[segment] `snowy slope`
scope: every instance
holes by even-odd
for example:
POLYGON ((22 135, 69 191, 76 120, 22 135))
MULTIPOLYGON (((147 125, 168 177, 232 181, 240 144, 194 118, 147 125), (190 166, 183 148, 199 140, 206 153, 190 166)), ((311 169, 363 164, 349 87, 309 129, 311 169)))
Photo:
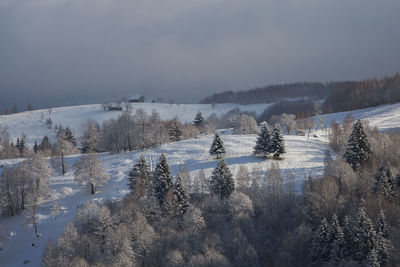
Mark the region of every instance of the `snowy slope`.
MULTIPOLYGON (((40 142, 44 135, 51 137, 55 136, 54 130, 48 128, 44 123, 49 117, 56 124, 60 124, 64 126, 68 125, 72 127, 78 137, 82 135, 83 124, 89 119, 96 121, 100 123, 111 118, 116 118, 122 113, 118 111, 105 111, 99 103, 92 105, 86 105, 56 108, 51 109, 50 113, 48 109, 25 112, 9 115, 0 115, 0 126, 7 128, 14 141, 23 133, 27 134, 28 138, 27 142, 30 147, 34 144, 35 140, 40 142)), ((218 116, 222 115, 235 108, 239 108, 244 111, 250 111, 260 115, 269 104, 244 105, 232 104, 218 104, 214 106, 207 104, 173 104, 151 103, 131 103, 132 111, 133 112, 140 107, 150 115, 153 109, 158 111, 164 120, 178 116, 182 122, 191 123, 199 110, 206 117, 214 113, 218 116)))
MULTIPOLYGON (((196 176, 200 169, 204 169, 208 177, 218 163, 208 155, 208 150, 213 138, 212 134, 197 138, 164 145, 156 149, 112 155, 103 152, 100 156, 106 170, 111 176, 110 182, 103 187, 99 188, 99 192, 92 197, 88 190, 80 189, 73 181, 73 177, 71 172, 64 176, 53 176, 51 186, 53 199, 41 207, 39 211, 39 230, 43 235, 39 240, 35 239, 32 227, 23 227, 24 216, 19 216, 4 218, 0 223, 4 226, 0 230, 0 235, 7 237, 11 232, 16 234, 4 242, 4 250, 0 252, 0 266, 21 266, 25 259, 31 262, 25 266, 40 266, 42 251, 50 237, 54 242, 62 232, 66 224, 74 219, 78 205, 88 200, 95 200, 102 201, 108 199, 119 199, 127 193, 126 177, 129 170, 142 154, 154 166, 157 162, 160 154, 165 152, 173 175, 175 176, 180 166, 186 165, 192 176, 196 176), (58 206, 62 208, 61 212, 56 219, 51 214, 50 209, 54 204, 58 202, 58 206), (36 246, 31 246, 34 241, 36 246)), ((295 176, 298 187, 309 174, 316 176, 321 175, 323 171, 323 162, 324 152, 327 147, 326 142, 319 139, 307 139, 307 137, 293 136, 285 136, 286 143, 288 152, 283 160, 278 162, 283 174, 291 171, 295 176)), ((252 156, 252 148, 255 144, 256 135, 226 135, 222 134, 227 152, 226 161, 231 171, 235 174, 241 164, 245 164, 251 170, 257 166, 264 173, 269 167, 272 162, 259 159, 252 156)), ((68 164, 71 166, 81 155, 67 157, 68 164)), ((14 163, 4 159, 0 164, 14 163)))
POLYGON ((338 113, 327 114, 323 115, 324 120, 326 125, 330 126, 333 121, 337 121, 341 124, 348 115, 352 115, 356 119, 361 119, 369 122, 370 126, 374 127, 377 126, 381 130, 400 130, 400 103, 397 104, 386 105, 370 108, 338 113))

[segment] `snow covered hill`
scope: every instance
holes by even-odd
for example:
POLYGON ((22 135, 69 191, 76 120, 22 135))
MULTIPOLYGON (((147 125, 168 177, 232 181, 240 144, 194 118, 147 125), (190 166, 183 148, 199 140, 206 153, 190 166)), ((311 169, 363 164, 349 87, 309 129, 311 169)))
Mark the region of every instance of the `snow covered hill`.
MULTIPOLYGON (((42 234, 42 238, 36 239, 31 226, 23 227, 24 217, 20 216, 2 218, 1 224, 0 235, 9 239, 4 242, 4 250, 0 252, 0 266, 21 266, 24 260, 30 260, 28 266, 40 266, 41 256, 48 239, 55 241, 62 232, 67 223, 73 220, 76 214, 78 205, 90 200, 101 201, 121 198, 128 192, 126 176, 129 170, 142 154, 155 166, 161 153, 165 153, 173 175, 177 174, 179 167, 186 165, 192 176, 196 176, 199 170, 203 169, 208 177, 216 166, 218 161, 212 158, 207 154, 214 135, 204 135, 199 138, 166 144, 156 149, 119 154, 112 154, 104 153, 100 155, 105 169, 111 176, 110 182, 99 188, 99 192, 92 196, 88 190, 80 189, 74 182, 71 170, 64 176, 53 176, 51 184, 52 200, 39 208, 39 230, 42 234), (60 207, 61 212, 55 217, 51 215, 52 208, 56 206, 60 207)), ((299 136, 285 136, 288 153, 285 155, 285 159, 278 162, 283 174, 292 172, 295 176, 298 189, 307 175, 318 176, 323 173, 323 162, 324 152, 328 147, 324 140, 299 136)), ((226 161, 234 175, 241 164, 246 165, 251 172, 253 168, 258 168, 263 173, 270 168, 271 160, 262 160, 252 156, 252 149, 255 144, 256 135, 232 135, 228 133, 222 135, 227 152, 226 161)), ((72 165, 81 155, 67 157, 68 165, 72 165)), ((14 161, 2 160, 0 164, 14 163, 14 161)))
MULTIPOLYGON (((106 170, 111 176, 110 181, 104 186, 99 188, 99 192, 92 196, 88 190, 81 189, 74 182, 71 170, 64 176, 53 175, 51 185, 52 199, 39 208, 39 231, 43 236, 37 240, 34 236, 34 232, 31 226, 24 226, 25 219, 22 215, 13 217, 1 218, 0 236, 4 238, 3 242, 3 249, 0 253, 0 266, 39 266, 44 247, 50 238, 55 241, 68 222, 73 220, 77 211, 77 206, 89 200, 99 201, 119 199, 127 193, 126 177, 129 170, 143 154, 154 168, 161 153, 165 153, 174 177, 180 166, 186 166, 193 177, 203 168, 208 177, 218 163, 208 155, 208 150, 213 138, 213 135, 203 135, 198 138, 163 145, 159 148, 118 154, 102 153, 100 157, 106 170), (61 212, 57 215, 52 214, 53 207, 58 207, 61 212), (22 264, 26 260, 27 264, 22 264)), ((6 116, 0 116, 0 124, 8 126, 11 135, 16 138, 24 131, 31 138, 30 142, 36 138, 41 139, 43 135, 52 134, 52 130, 46 128, 41 121, 42 113, 45 119, 51 117, 56 124, 70 125, 77 130, 82 122, 89 118, 100 121, 117 116, 119 112, 104 112, 99 105, 88 105, 53 109, 50 115, 47 110, 27 112, 6 116)), ((328 147, 326 134, 319 132, 320 138, 309 138, 302 136, 284 136, 287 150, 283 160, 277 161, 284 177, 287 173, 292 172, 295 177, 297 188, 301 187, 302 182, 310 175, 317 177, 321 175, 323 171, 324 152, 328 147)), ((227 152, 226 161, 231 171, 235 174, 241 164, 246 165, 250 171, 257 169, 264 173, 270 167, 272 160, 262 160, 252 156, 252 149, 255 144, 256 135, 232 135, 229 131, 221 133, 227 152)), ((400 125, 400 103, 362 110, 324 115, 324 120, 327 125, 334 120, 341 122, 350 113, 356 118, 368 120, 372 126, 377 126, 381 129, 398 129, 400 125)), ((164 119, 171 118, 178 114, 183 121, 190 122, 199 110, 206 116, 214 112, 218 115, 222 114, 237 106, 232 104, 219 105, 214 109, 209 105, 186 105, 146 104, 135 104, 135 107, 141 107, 150 113, 153 108, 158 110, 164 119)), ((239 108, 260 113, 267 105, 254 105, 252 106, 239 106, 239 108)), ((21 159, 0 160, 0 165, 13 165, 21 159)), ((83 155, 75 155, 67 157, 69 167, 83 155)))
MULTIPOLYGON (((27 143, 31 148, 36 139, 39 143, 45 134, 51 138, 55 136, 55 131, 49 128, 45 125, 45 121, 50 118, 54 124, 60 124, 64 126, 69 125, 74 131, 76 136, 82 136, 82 126, 88 119, 96 121, 101 124, 105 120, 112 118, 116 118, 122 113, 119 111, 105 111, 100 104, 95 104, 91 105, 87 105, 64 107, 23 112, 10 115, 0 115, 0 126, 8 129, 12 138, 15 139, 23 133, 27 134, 27 143)), ((206 117, 214 113, 218 116, 220 116, 235 108, 245 111, 255 112, 259 116, 270 104, 243 105, 233 104, 218 104, 214 105, 204 104, 173 104, 151 103, 131 103, 132 111, 134 113, 136 109, 142 108, 146 113, 151 114, 153 109, 158 111, 164 120, 171 119, 177 115, 182 122, 188 123, 192 122, 197 112, 201 111, 204 117, 206 117)))

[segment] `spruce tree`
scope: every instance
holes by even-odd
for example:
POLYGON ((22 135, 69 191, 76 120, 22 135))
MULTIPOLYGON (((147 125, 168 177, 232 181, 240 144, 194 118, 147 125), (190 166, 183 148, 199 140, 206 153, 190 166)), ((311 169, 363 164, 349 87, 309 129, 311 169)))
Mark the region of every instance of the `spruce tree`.
POLYGON ((224 160, 222 158, 218 164, 216 168, 213 171, 210 182, 210 190, 213 194, 218 195, 221 199, 229 197, 232 193, 233 192, 235 187, 232 173, 230 171, 224 160))
POLYGON ((139 198, 143 197, 150 188, 150 181, 151 173, 150 168, 144 156, 141 156, 137 164, 135 164, 129 173, 128 180, 128 186, 134 196, 139 198))
POLYGON ((213 141, 210 148, 209 152, 211 156, 215 156, 216 159, 221 159, 225 154, 226 153, 223 142, 219 134, 217 133, 216 133, 213 141))
POLYGON ((388 238, 388 234, 387 225, 385 217, 383 210, 381 210, 380 213, 378 220, 377 229, 377 239, 376 243, 375 250, 377 254, 378 262, 379 262, 381 266, 386 266, 388 262, 388 258, 392 247, 391 243, 388 238))
POLYGON ((36 140, 35 141, 33 148, 34 153, 37 153, 39 148, 39 147, 36 140))
POLYGON ((375 249, 371 249, 373 250, 369 251, 368 256, 367 254, 366 265, 368 267, 380 267, 381 265, 379 264, 377 252, 376 253, 375 249))
POLYGON ((177 177, 176 182, 174 188, 174 193, 176 197, 178 205, 178 209, 181 214, 184 214, 186 211, 189 205, 188 202, 188 195, 183 185, 182 178, 182 173, 180 172, 179 171, 177 177))
POLYGON ((160 202, 160 204, 162 204, 167 194, 170 189, 172 190, 173 189, 172 178, 170 174, 170 168, 168 164, 167 160, 164 154, 161 154, 159 163, 156 166, 153 177, 153 188, 155 196, 157 197, 160 202))
POLYGON ((355 238, 355 233, 354 229, 355 229, 353 222, 350 217, 346 215, 343 221, 343 225, 342 229, 344 234, 345 245, 344 252, 344 256, 346 260, 351 260, 352 258, 355 247, 354 236, 355 238))
POLYGON ((173 142, 180 141, 183 139, 182 126, 182 125, 177 117, 176 117, 172 120, 171 125, 169 131, 170 140, 173 142))
POLYGON ((254 151, 253 152, 255 156, 263 157, 265 158, 269 155, 271 148, 270 149, 271 134, 269 130, 268 124, 264 121, 262 124, 261 130, 259 134, 257 139, 256 144, 254 147, 254 151))
POLYGON ((199 111, 196 115, 193 122, 195 125, 199 127, 202 126, 202 125, 204 121, 204 117, 203 117, 201 112, 199 111))
POLYGON ((330 239, 330 227, 326 219, 324 217, 321 222, 319 227, 314 234, 312 242, 312 244, 311 259, 313 263, 320 264, 323 262, 327 262, 330 260, 332 245, 332 243, 330 239))
POLYGON ((376 243, 376 233, 373 226, 371 219, 367 215, 365 209, 365 202, 362 198, 357 215, 356 220, 354 227, 354 234, 355 232, 354 238, 355 248, 354 255, 353 259, 361 263, 366 260, 369 252, 375 247, 376 243))
POLYGON ((344 159, 350 164, 355 171, 359 170, 368 162, 372 159, 373 152, 372 151, 371 146, 369 142, 360 119, 355 124, 351 133, 348 140, 348 144, 344 155, 344 159))
POLYGON ((48 150, 52 149, 51 148, 51 147, 48 136, 44 136, 42 140, 40 145, 39 146, 39 150, 43 151, 48 150))
POLYGON ((273 153, 273 157, 276 159, 278 159, 282 154, 286 153, 285 146, 282 134, 281 135, 280 127, 277 125, 276 124, 271 135, 271 141, 270 152, 273 153))
POLYGON ((332 219, 332 223, 330 231, 330 238, 332 242, 332 247, 330 257, 331 257, 331 261, 335 262, 337 264, 341 262, 343 260, 344 256, 345 243, 344 234, 341 227, 340 226, 336 214, 334 214, 332 219))
POLYGON ((69 142, 74 146, 76 147, 77 145, 77 141, 73 134, 73 133, 70 127, 68 125, 64 130, 64 140, 68 141, 69 142))

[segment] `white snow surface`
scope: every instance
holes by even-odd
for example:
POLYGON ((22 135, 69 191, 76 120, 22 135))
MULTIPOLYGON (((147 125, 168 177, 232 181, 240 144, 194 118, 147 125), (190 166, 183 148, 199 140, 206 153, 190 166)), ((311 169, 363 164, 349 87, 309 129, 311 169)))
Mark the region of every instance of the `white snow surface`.
MULTIPOLYGON (((38 213, 38 229, 42 235, 39 239, 35 238, 32 226, 26 224, 26 220, 23 215, 0 218, 0 241, 2 249, 0 253, 0 266, 40 266, 42 254, 49 238, 55 241, 62 232, 67 223, 73 221, 77 212, 77 206, 88 201, 118 200, 128 193, 126 177, 130 169, 138 160, 140 156, 144 155, 153 169, 161 153, 165 153, 171 169, 172 175, 176 175, 180 166, 186 165, 192 176, 196 176, 200 169, 204 169, 208 177, 219 162, 208 155, 208 151, 213 139, 214 135, 202 135, 197 138, 163 145, 159 148, 118 154, 103 153, 99 155, 105 169, 110 174, 111 180, 99 189, 95 195, 91 195, 88 189, 79 187, 73 180, 73 175, 71 170, 64 176, 53 175, 51 182, 52 198, 40 207, 38 213), (60 207, 60 213, 55 217, 50 210, 55 206, 60 207), (29 263, 23 264, 26 259, 29 263)), ((51 114, 46 113, 48 110, 27 112, 6 116, 0 116, 0 124, 7 124, 12 136, 24 131, 29 136, 35 136, 39 140, 43 135, 52 133, 40 120, 41 113, 45 112, 45 118, 51 117, 54 122, 69 125, 77 129, 81 123, 90 118, 100 121, 109 118, 118 116, 118 112, 104 112, 99 105, 82 106, 53 109, 51 114)), ((318 138, 284 135, 287 152, 283 160, 277 161, 284 177, 289 171, 295 175, 297 189, 300 189, 303 182, 309 176, 318 177, 323 174, 323 161, 325 151, 328 147, 326 134, 320 131, 318 138)), ((227 152, 225 160, 234 175, 241 165, 246 165, 250 172, 255 168, 259 168, 264 174, 269 168, 273 160, 262 160, 252 156, 252 150, 256 140, 256 135, 232 135, 232 131, 220 131, 227 152)), ((368 120, 372 126, 378 126, 381 130, 398 129, 400 125, 400 104, 394 104, 368 109, 341 113, 324 115, 325 123, 329 123, 334 120, 341 122, 350 113, 356 118, 368 120)), ((171 118, 178 114, 183 121, 190 122, 199 110, 205 115, 213 113, 220 114, 224 113, 235 107, 235 105, 218 105, 214 111, 210 105, 178 105, 141 103, 137 105, 143 107, 148 112, 157 107, 163 118, 171 118)), ((18 163, 22 159, 12 159, 8 160, 0 160, 0 165, 12 165, 18 163)), ((74 155, 66 157, 68 165, 72 164, 83 155, 74 155)), ((245 106, 252 111, 261 112, 266 106, 245 106)))
MULTIPOLYGON (((84 125, 88 119, 96 121, 101 124, 105 120, 118 117, 122 111, 105 111, 100 104, 93 104, 91 105, 85 105, 55 108, 23 112, 9 115, 0 115, 0 127, 7 128, 14 141, 24 133, 27 135, 27 143, 31 148, 36 140, 39 143, 46 134, 52 141, 56 133, 54 129, 50 129, 44 124, 49 117, 54 124, 65 126, 69 125, 75 133, 76 137, 81 137, 84 125)), ((243 111, 255 112, 259 116, 270 104, 241 105, 235 104, 218 104, 214 105, 206 104, 173 104, 151 103, 129 103, 134 114, 136 109, 141 108, 150 115, 153 109, 158 111, 162 119, 167 120, 178 116, 181 121, 185 123, 191 123, 198 112, 202 111, 203 117, 207 117, 214 113, 218 116, 220 116, 235 108, 239 108, 243 111)))

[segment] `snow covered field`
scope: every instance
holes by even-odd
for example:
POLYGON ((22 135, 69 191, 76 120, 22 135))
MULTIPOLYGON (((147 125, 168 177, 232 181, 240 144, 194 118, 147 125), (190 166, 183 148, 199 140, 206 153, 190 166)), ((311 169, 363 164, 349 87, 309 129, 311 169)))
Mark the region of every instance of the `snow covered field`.
MULTIPOLYGON (((27 144, 31 147, 37 139, 39 143, 45 134, 51 138, 55 136, 55 131, 49 128, 45 125, 45 121, 50 118, 54 124, 60 124, 65 126, 69 125, 78 137, 82 135, 82 126, 88 119, 96 121, 101 124, 105 120, 118 117, 121 113, 120 111, 104 111, 101 104, 87 105, 64 107, 31 111, 18 113, 10 115, 0 115, 0 126, 7 128, 14 140, 23 133, 27 134, 27 144)), ((177 115, 182 122, 188 123, 192 122, 197 112, 201 111, 204 117, 206 117, 214 113, 218 116, 220 116, 235 108, 245 111, 255 112, 259 116, 270 104, 241 105, 235 104, 218 104, 214 105, 204 104, 173 104, 151 103, 131 103, 132 111, 134 113, 136 109, 142 108, 146 113, 151 114, 153 109, 159 112, 163 120, 171 119, 177 115)))
MULTIPOLYGON (((40 266, 41 258, 44 247, 50 237, 54 242, 63 230, 66 224, 74 219, 77 211, 77 206, 89 200, 101 201, 113 199, 119 199, 127 193, 126 177, 129 170, 142 154, 154 167, 161 153, 165 153, 174 177, 180 166, 186 165, 192 176, 196 176, 200 169, 204 169, 208 177, 218 162, 208 155, 208 151, 213 138, 213 135, 203 135, 198 138, 164 145, 159 148, 111 155, 107 153, 100 154, 105 170, 111 175, 110 181, 104 186, 99 188, 99 192, 92 196, 89 191, 79 188, 74 182, 71 170, 64 176, 53 176, 51 184, 52 199, 41 207, 38 212, 39 222, 38 227, 42 237, 36 240, 32 227, 24 225, 25 220, 23 216, 1 218, 0 236, 2 237, 3 249, 0 253, 0 266, 40 266), (59 214, 54 216, 51 210, 55 205, 61 209, 59 214), (25 260, 30 262, 23 264, 25 260)), ((104 112, 99 105, 82 106, 53 109, 50 115, 47 110, 21 113, 7 116, 0 116, 0 124, 7 125, 12 136, 16 138, 22 131, 32 138, 40 139, 46 134, 53 134, 41 121, 41 113, 45 112, 44 119, 51 117, 55 123, 68 124, 77 129, 82 122, 89 118, 99 121, 117 116, 119 112, 104 112)), ((277 161, 284 177, 289 171, 294 174, 298 189, 308 176, 318 177, 323 171, 324 152, 328 148, 326 134, 319 132, 320 138, 309 138, 301 136, 284 136, 287 152, 284 156, 284 160, 277 161)), ((241 164, 246 165, 251 173, 254 168, 258 168, 263 172, 270 168, 271 160, 262 160, 252 156, 252 149, 255 144, 256 135, 232 135, 227 131, 221 135, 227 151, 226 162, 234 175, 241 164)), ((356 111, 324 115, 326 125, 334 120, 341 122, 350 112, 354 117, 368 120, 372 126, 377 126, 382 129, 395 129, 400 127, 400 104, 396 104, 356 111)), ((190 122, 199 110, 208 115, 214 112, 218 115, 228 111, 238 105, 219 105, 214 109, 209 105, 186 105, 148 104, 135 104, 149 112, 155 107, 165 119, 179 115, 183 121, 190 122)), ((244 106, 247 110, 261 112, 267 105, 244 106)), ((69 167, 82 155, 67 156, 69 167)), ((21 160, 1 160, 0 165, 13 164, 21 160)))

